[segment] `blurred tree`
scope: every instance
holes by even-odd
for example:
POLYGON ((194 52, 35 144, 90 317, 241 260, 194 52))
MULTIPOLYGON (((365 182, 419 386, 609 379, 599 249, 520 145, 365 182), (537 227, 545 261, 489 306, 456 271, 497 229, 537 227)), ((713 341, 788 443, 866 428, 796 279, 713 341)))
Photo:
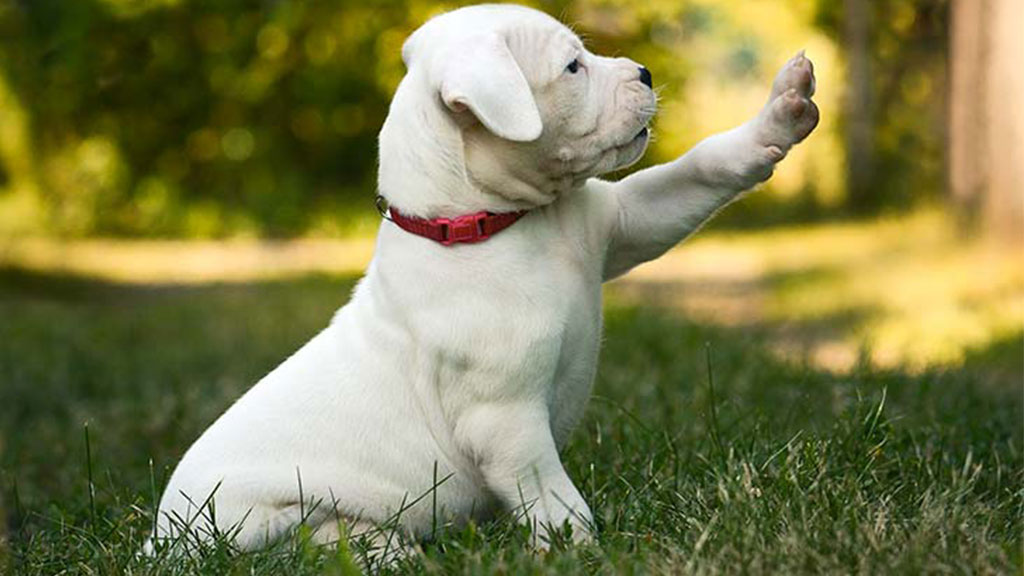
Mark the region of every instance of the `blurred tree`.
POLYGON ((944 143, 946 108, 943 88, 946 84, 947 0, 888 0, 884 2, 870 2, 866 0, 844 0, 841 4, 830 0, 818 0, 816 22, 825 31, 839 40, 845 56, 848 80, 842 126, 847 147, 847 207, 854 213, 872 213, 887 208, 906 208, 920 202, 940 198, 944 185, 944 143))
POLYGON ((983 225, 985 230, 1003 235, 1014 235, 1019 241, 1024 230, 1024 109, 1024 38, 1020 28, 1024 21, 1024 3, 1017 0, 953 0, 951 38, 951 79, 949 165, 949 179, 952 197, 968 225, 983 225))
POLYGON ((847 61, 847 88, 843 102, 846 121, 845 139, 847 160, 846 175, 848 190, 848 203, 855 210, 860 212, 875 209, 881 204, 880 187, 876 186, 874 170, 874 120, 873 116, 874 82, 871 72, 871 44, 870 39, 871 21, 871 9, 869 0, 844 0, 842 39, 847 61))

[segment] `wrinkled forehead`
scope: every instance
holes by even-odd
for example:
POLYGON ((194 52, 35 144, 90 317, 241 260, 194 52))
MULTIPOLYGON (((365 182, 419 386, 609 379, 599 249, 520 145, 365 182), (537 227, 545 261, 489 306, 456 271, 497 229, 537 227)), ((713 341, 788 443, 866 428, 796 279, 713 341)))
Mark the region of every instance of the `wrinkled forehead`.
POLYGON ((479 5, 462 8, 436 16, 424 24, 411 35, 403 47, 403 59, 409 68, 416 60, 432 58, 454 48, 471 50, 474 39, 489 34, 498 34, 504 39, 527 79, 532 83, 561 70, 572 57, 582 49, 582 42, 570 29, 548 14, 526 7, 511 5, 479 5))

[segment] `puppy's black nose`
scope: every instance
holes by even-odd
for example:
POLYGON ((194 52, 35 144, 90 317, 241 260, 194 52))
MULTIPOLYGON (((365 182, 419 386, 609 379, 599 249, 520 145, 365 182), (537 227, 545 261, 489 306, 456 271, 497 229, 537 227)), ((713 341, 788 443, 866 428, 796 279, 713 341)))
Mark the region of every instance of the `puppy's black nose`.
POLYGON ((640 75, 640 81, 648 87, 653 89, 652 76, 649 70, 645 67, 639 67, 640 75))

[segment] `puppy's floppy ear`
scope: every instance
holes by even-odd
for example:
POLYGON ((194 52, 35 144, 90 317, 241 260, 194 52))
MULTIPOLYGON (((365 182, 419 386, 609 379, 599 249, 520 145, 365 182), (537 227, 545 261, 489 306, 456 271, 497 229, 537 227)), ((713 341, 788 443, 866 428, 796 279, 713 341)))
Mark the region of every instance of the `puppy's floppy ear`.
POLYGON ((483 35, 464 43, 451 52, 443 72, 441 83, 442 101, 452 110, 458 111, 468 108, 485 127, 497 136, 509 140, 523 142, 536 140, 542 132, 542 123, 539 112, 527 81, 503 38, 495 33, 483 35))

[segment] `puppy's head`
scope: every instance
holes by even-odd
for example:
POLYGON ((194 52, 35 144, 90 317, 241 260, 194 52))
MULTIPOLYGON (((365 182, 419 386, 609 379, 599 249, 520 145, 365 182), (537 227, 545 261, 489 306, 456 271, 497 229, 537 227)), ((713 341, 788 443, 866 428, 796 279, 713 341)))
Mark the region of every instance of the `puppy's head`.
MULTIPOLYGON (((656 110, 650 74, 638 64, 625 58, 604 58, 588 52, 574 32, 544 13, 518 6, 486 5, 464 8, 435 17, 416 31, 406 42, 401 53, 409 71, 398 90, 388 120, 395 132, 406 134, 419 130, 432 135, 444 153, 436 158, 447 170, 461 171, 463 180, 485 194, 497 197, 510 208, 527 208, 549 203, 588 178, 633 164, 642 156, 648 142, 647 125, 656 110), (419 109, 415 115, 404 112, 409 107, 419 109), (417 126, 397 126, 408 122, 417 126)), ((387 123, 382 134, 382 174, 386 152, 387 123)))

